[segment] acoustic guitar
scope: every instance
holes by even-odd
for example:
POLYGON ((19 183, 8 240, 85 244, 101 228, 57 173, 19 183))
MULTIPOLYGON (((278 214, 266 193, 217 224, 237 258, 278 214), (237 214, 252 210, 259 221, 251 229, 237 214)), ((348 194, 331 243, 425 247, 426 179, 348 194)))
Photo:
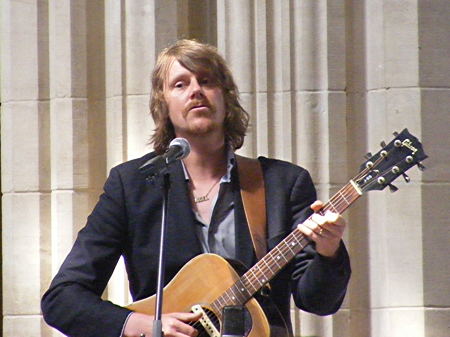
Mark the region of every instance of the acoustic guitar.
MULTIPOLYGON (((189 261, 165 287, 163 293, 164 302, 162 309, 162 313, 179 312, 202 312, 203 314, 199 321, 190 323, 199 330, 199 337, 220 337, 223 320, 223 308, 227 306, 245 305, 248 314, 251 318, 246 337, 263 337, 288 336, 288 331, 280 332, 271 332, 271 324, 263 309, 254 296, 264 286, 310 242, 299 230, 295 229, 251 268, 240 277, 235 270, 226 260, 216 254, 202 254, 189 261)), ((321 211, 323 213, 328 210, 338 213, 342 213, 365 192, 372 190, 382 190, 388 186, 393 192, 398 189, 391 183, 402 174, 407 183, 409 179, 405 172, 414 165, 423 170, 422 160, 428 158, 423 150, 422 145, 417 138, 404 129, 400 134, 394 133, 395 138, 388 144, 382 143, 382 149, 374 155, 368 154, 365 161, 360 168, 360 172, 343 187, 326 203, 321 211)), ((147 314, 154 315, 156 297, 152 296, 126 306, 131 310, 147 314)))

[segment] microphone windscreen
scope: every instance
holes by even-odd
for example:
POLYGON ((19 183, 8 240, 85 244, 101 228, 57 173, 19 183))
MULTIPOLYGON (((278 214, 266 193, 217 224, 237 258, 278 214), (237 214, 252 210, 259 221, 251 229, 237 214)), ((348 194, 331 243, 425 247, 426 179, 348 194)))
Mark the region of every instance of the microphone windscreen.
POLYGON ((172 146, 178 146, 183 150, 178 154, 176 159, 182 159, 188 156, 190 152, 190 145, 188 141, 184 138, 179 137, 172 140, 169 145, 169 149, 172 146))

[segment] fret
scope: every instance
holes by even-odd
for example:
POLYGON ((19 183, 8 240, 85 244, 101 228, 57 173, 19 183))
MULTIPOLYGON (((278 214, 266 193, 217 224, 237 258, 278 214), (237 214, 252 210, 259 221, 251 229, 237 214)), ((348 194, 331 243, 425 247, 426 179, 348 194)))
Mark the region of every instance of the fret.
POLYGON ((329 207, 331 207, 333 211, 333 212, 338 213, 338 211, 334 205, 333 204, 331 200, 328 202, 329 207))
POLYGON ((221 296, 215 300, 212 304, 211 307, 217 312, 221 312, 222 310, 220 309, 226 306, 226 304, 223 300, 222 296, 221 296))
POLYGON ((271 269, 272 272, 275 273, 280 269, 280 267, 284 266, 284 264, 281 264, 281 256, 278 252, 276 255, 274 251, 270 252, 269 251, 268 257, 270 258, 272 266, 276 269, 274 270, 271 269))
POLYGON ((266 260, 269 260, 267 259, 271 256, 267 256, 261 260, 267 267, 268 271, 268 273, 273 274, 273 272, 271 268, 270 267, 270 266, 266 260))
POLYGON ((254 271, 253 276, 254 274, 256 278, 255 281, 259 283, 259 285, 258 289, 265 283, 261 281, 261 276, 264 275, 264 274, 260 268, 260 263, 258 263, 251 269, 254 271))
MULTIPOLYGON (((220 319, 221 317, 221 311, 224 306, 229 305, 243 304, 269 281, 285 266, 293 259, 295 255, 310 243, 309 239, 298 229, 294 229, 291 233, 250 269, 231 287, 213 302, 211 306, 220 319)), ((347 209, 355 200, 359 198, 362 194, 357 188, 356 184, 351 181, 335 194, 323 207, 323 211, 330 210, 341 213, 347 209)))
POLYGON ((284 265, 280 265, 279 260, 281 260, 282 257, 281 254, 277 253, 279 254, 275 254, 275 256, 272 256, 272 253, 269 253, 271 257, 272 261, 274 261, 278 267, 282 267, 284 265))
POLYGON ((290 261, 286 258, 286 257, 284 253, 283 253, 281 249, 282 247, 283 246, 279 245, 276 247, 279 252, 281 255, 281 256, 285 261, 286 262, 282 264, 284 265, 286 263, 290 261))
MULTIPOLYGON (((255 284, 254 284, 257 279, 256 275, 254 273, 254 268, 251 268, 244 276, 248 274, 249 274, 245 280, 249 281, 251 280, 250 278, 252 275, 254 280, 253 282, 249 282, 249 284, 253 289, 253 290, 252 294, 256 292, 259 288, 260 287, 256 287, 255 284)), ((246 286, 247 289, 250 289, 248 288, 250 287, 246 286)))
POLYGON ((328 210, 330 209, 338 213, 343 213, 360 195, 354 185, 350 183, 348 183, 333 196, 324 206, 323 210, 328 210))
MULTIPOLYGON (((297 232, 295 232, 294 236, 293 234, 293 238, 296 242, 298 246, 299 245, 303 250, 304 247, 301 241, 301 240, 303 236, 301 232, 300 233, 299 231, 300 235, 298 235, 299 237, 297 238, 297 232)), ((298 252, 297 250, 296 254, 298 252)))
POLYGON ((228 289, 223 295, 225 301, 227 305, 232 304, 233 304, 232 297, 232 295, 230 295, 230 291, 229 290, 231 289, 228 289))
POLYGON ((290 243, 286 243, 288 244, 286 245, 293 254, 294 255, 295 255, 295 251, 291 248, 295 247, 295 243, 293 242, 288 242, 290 243))
POLYGON ((250 296, 246 290, 242 285, 242 284, 239 279, 230 289, 232 289, 233 293, 240 303, 244 303, 250 296))
POLYGON ((344 194, 340 191, 338 192, 339 194, 346 203, 348 205, 350 205, 350 202, 347 201, 347 199, 344 194))

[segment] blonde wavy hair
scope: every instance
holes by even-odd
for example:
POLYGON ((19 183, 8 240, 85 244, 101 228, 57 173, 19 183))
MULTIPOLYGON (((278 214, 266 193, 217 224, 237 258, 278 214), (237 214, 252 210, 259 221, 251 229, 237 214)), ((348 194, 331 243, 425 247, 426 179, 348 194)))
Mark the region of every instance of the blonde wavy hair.
POLYGON ((164 86, 167 79, 169 70, 172 63, 176 60, 184 67, 195 74, 206 73, 213 79, 222 90, 224 97, 226 115, 224 120, 225 142, 234 149, 238 149, 242 146, 248 125, 249 121, 249 114, 244 110, 239 101, 239 93, 230 71, 225 61, 218 53, 215 47, 192 40, 183 39, 178 41, 173 45, 163 50, 159 55, 154 69, 152 75, 152 89, 150 103, 150 112, 155 123, 155 129, 150 141, 157 153, 163 153, 167 148, 171 140, 175 138, 174 128, 170 119, 167 104, 164 97, 164 86))

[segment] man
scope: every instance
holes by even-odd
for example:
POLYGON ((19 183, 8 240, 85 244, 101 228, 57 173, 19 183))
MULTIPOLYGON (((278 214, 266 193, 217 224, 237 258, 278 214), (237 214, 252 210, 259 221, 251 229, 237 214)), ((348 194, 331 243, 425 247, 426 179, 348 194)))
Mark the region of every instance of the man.
MULTIPOLYGON (((124 257, 130 284, 130 291, 135 301, 155 294, 161 211, 161 192, 157 184, 148 181, 139 168, 152 157, 165 151, 173 137, 184 137, 190 142, 191 152, 182 162, 177 162, 169 167, 171 184, 168 203, 169 210, 166 243, 166 283, 170 281, 184 264, 201 253, 210 252, 241 261, 248 266, 255 263, 256 259, 239 192, 239 182, 234 151, 242 146, 248 122, 248 115, 238 102, 238 92, 226 63, 213 47, 189 40, 181 40, 161 53, 154 70, 152 80, 151 112, 156 125, 153 141, 155 152, 112 169, 99 202, 88 219, 87 224, 80 232, 72 249, 42 300, 42 308, 45 320, 51 325, 71 336, 151 336, 153 320, 151 316, 129 310, 100 299, 120 255, 124 257)), ((315 189, 307 171, 290 163, 259 157, 266 187, 267 227, 267 245, 270 250, 296 227, 314 242, 301 252, 271 282, 270 296, 290 328, 289 301, 291 292, 299 308, 321 315, 331 314, 337 311, 343 300, 350 274, 349 260, 342 239, 346 221, 336 213, 315 214, 307 220, 312 211, 320 211, 322 204, 316 201, 315 189)), ((196 336, 198 332, 190 323, 199 319, 200 315, 187 312, 164 313, 162 321, 164 336, 196 336)))

